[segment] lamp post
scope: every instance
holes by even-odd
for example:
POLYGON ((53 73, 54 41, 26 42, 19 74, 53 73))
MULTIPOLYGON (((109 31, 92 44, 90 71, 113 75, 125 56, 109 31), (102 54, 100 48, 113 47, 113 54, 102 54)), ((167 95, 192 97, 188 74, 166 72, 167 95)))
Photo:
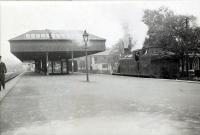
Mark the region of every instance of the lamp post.
POLYGON ((85 45, 85 49, 86 61, 86 78, 88 83, 89 81, 88 68, 88 63, 87 54, 88 56, 87 51, 87 47, 88 37, 89 35, 86 31, 86 29, 83 34, 83 37, 85 45))

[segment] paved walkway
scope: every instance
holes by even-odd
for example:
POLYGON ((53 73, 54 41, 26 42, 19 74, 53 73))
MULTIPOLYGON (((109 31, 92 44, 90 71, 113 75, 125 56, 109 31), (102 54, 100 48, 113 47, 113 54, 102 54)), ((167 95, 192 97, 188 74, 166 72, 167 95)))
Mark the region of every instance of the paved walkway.
POLYGON ((0 103, 3 99, 8 93, 16 84, 23 74, 24 73, 20 74, 11 81, 6 82, 6 83, 5 87, 6 85, 5 89, 2 88, 0 92, 0 103))
POLYGON ((9 93, 0 104, 0 111, 1 115, 0 120, 0 131, 1 135, 65 135, 69 134, 72 135, 150 135, 200 135, 200 84, 196 83, 191 83, 145 78, 138 78, 121 76, 101 75, 90 75, 90 83, 85 82, 86 77, 82 74, 68 75, 45 76, 27 73, 21 77, 9 93))

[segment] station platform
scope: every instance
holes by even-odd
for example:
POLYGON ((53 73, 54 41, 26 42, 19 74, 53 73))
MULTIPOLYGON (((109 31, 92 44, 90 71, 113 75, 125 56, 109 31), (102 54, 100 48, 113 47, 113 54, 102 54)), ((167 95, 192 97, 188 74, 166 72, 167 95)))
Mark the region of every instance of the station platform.
POLYGON ((86 82, 86 75, 77 73, 66 75, 53 75, 46 76, 29 72, 7 83, 7 87, 11 89, 7 95, 0 103, 0 135, 51 135, 64 135, 68 134, 73 135, 98 135, 107 134, 111 135, 122 134, 130 135, 134 134, 147 135, 151 135, 160 134, 165 135, 174 134, 178 135, 187 134, 200 134, 199 126, 200 122, 200 89, 199 91, 200 84, 194 83, 181 82, 147 78, 141 78, 122 76, 118 76, 94 74, 89 74, 90 82, 86 82))
POLYGON ((6 84, 6 88, 4 89, 2 88, 0 92, 0 103, 3 99, 9 92, 16 84, 23 74, 24 73, 17 74, 19 73, 12 75, 8 75, 8 78, 5 79, 6 84), (13 81, 10 81, 11 80, 13 81))

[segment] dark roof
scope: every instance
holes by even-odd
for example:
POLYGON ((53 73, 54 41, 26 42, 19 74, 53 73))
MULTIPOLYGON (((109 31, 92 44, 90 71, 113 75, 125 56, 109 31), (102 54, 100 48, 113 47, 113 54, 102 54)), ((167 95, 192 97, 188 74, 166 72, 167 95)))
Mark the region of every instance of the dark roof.
MULTIPOLYGON (((73 30, 66 31, 64 30, 49 30, 45 29, 47 30, 32 30, 16 37, 9 40, 10 41, 27 40, 81 40, 83 39, 82 34, 83 36, 83 31, 73 30)), ((106 39, 97 36, 90 33, 89 34, 89 40, 104 40, 106 39)))

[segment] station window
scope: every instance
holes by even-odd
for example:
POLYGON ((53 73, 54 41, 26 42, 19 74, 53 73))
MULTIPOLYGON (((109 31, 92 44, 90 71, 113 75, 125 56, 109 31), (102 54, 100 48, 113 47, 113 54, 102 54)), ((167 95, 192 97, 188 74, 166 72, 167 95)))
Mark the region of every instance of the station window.
POLYGON ((60 35, 59 34, 55 34, 55 38, 59 39, 60 37, 60 35))
POLYGON ((56 38, 56 34, 55 33, 51 33, 52 38, 55 39, 56 38))
POLYGON ((44 38, 45 40, 46 36, 45 34, 41 34, 40 36, 43 40, 44 38))
POLYGON ((97 57, 94 57, 94 63, 97 63, 97 57))
POLYGON ((60 34, 60 38, 65 38, 65 35, 64 34, 60 34))
POLYGON ((35 34, 31 34, 31 39, 35 39, 35 34))
POLYGON ((53 64, 53 72, 56 73, 61 73, 61 61, 55 61, 53 64))
POLYGON ((36 34, 36 39, 40 39, 40 34, 36 34))
POLYGON ((108 64, 102 64, 102 68, 108 68, 108 64))
POLYGON ((29 34, 24 35, 26 36, 26 39, 30 39, 31 37, 31 35, 29 34))
POLYGON ((66 61, 62 61, 63 71, 63 73, 67 73, 67 65, 66 61))
POLYGON ((45 37, 49 39, 49 34, 45 34, 47 36, 45 37))

